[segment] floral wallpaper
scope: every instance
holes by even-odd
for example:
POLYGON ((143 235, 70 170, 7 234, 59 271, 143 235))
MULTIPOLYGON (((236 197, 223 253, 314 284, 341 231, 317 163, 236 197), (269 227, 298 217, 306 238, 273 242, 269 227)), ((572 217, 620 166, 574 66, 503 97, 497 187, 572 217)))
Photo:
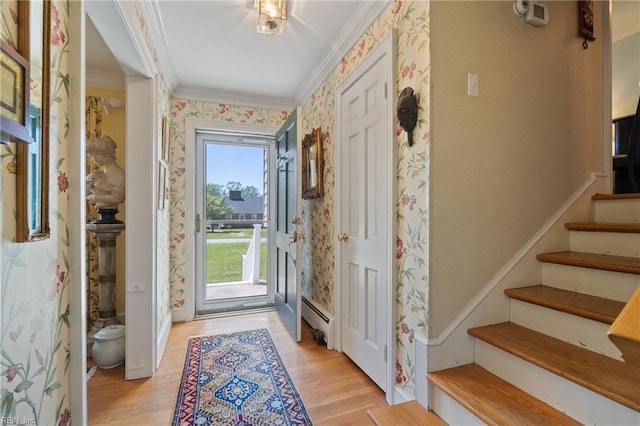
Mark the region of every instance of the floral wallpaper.
MULTIPOLYGON (((308 237, 304 244, 301 262, 303 295, 315 301, 330 313, 334 312, 334 249, 333 245, 334 225, 334 158, 335 142, 332 137, 335 121, 335 87, 347 77, 362 60, 392 28, 397 28, 397 93, 407 86, 413 87, 419 100, 419 120, 414 133, 414 144, 410 149, 406 143, 406 134, 397 129, 398 158, 397 169, 397 233, 396 240, 397 284, 396 300, 398 315, 395 321, 397 332, 397 346, 396 381, 398 386, 411 390, 415 385, 414 337, 416 333, 426 336, 427 331, 428 241, 428 168, 429 136, 428 118, 429 78, 429 47, 428 2, 421 1, 411 2, 396 0, 375 22, 301 108, 299 112, 303 135, 320 126, 322 132, 325 163, 324 172, 325 194, 321 198, 302 201, 303 228, 308 237)), ((185 309, 185 185, 184 131, 186 118, 205 119, 215 121, 280 126, 287 118, 286 112, 188 100, 173 99, 171 103, 170 204, 171 227, 170 236, 171 305, 174 311, 185 309)))
MULTIPOLYGON (((50 162, 49 189, 51 237, 45 241, 15 244, 15 189, 16 183, 15 144, 0 145, 0 216, 1 230, 0 253, 0 306, 0 416, 5 423, 19 420, 27 424, 44 425, 48 424, 67 425, 71 422, 69 391, 69 282, 83 277, 69 277, 69 235, 66 221, 68 205, 68 175, 66 169, 69 121, 68 104, 69 2, 55 0, 51 5, 51 89, 50 162)), ((1 39, 12 43, 17 33, 17 1, 3 0, 0 5, 2 13, 1 39)))
MULTIPOLYGON (((169 208, 157 210, 157 222, 156 226, 157 236, 157 269, 156 273, 157 279, 157 319, 156 329, 159 337, 164 328, 169 326, 172 320, 171 303, 171 284, 170 261, 170 236, 171 218, 169 208)), ((160 99, 161 111, 161 116, 169 118, 170 104, 170 95, 168 87, 162 78, 157 80, 158 90, 160 99)), ((158 151, 158 159, 162 156, 161 147, 158 151)), ((159 145, 161 146, 162 131, 160 131, 159 145)), ((160 126, 163 119, 159 119, 160 126)), ((163 167, 159 163, 157 167, 163 167)))
POLYGON ((429 134, 428 111, 429 87, 429 47, 428 2, 422 1, 409 2, 395 0, 342 60, 339 65, 301 108, 302 131, 304 135, 317 127, 322 127, 325 164, 324 173, 325 193, 323 198, 303 201, 303 227, 309 236, 303 249, 304 258, 302 262, 303 294, 318 303, 331 314, 334 310, 334 267, 335 259, 333 242, 334 228, 334 160, 335 142, 331 136, 335 126, 335 89, 392 28, 397 28, 397 96, 404 87, 411 86, 415 90, 419 105, 419 119, 414 134, 414 146, 408 147, 405 134, 399 126, 397 130, 398 157, 396 169, 397 183, 397 230, 396 243, 397 287, 396 298, 398 317, 395 322, 397 334, 396 385, 413 390, 415 383, 414 335, 427 335, 428 240, 428 170, 429 134))
POLYGON ((185 130, 185 119, 190 118, 232 123, 271 126, 279 127, 285 122, 290 112, 197 101, 176 99, 172 99, 171 103, 170 146, 170 218, 171 222, 170 233, 170 263, 171 305, 174 310, 185 310, 186 269, 186 258, 185 235, 186 226, 185 207, 185 142, 184 138, 185 130))

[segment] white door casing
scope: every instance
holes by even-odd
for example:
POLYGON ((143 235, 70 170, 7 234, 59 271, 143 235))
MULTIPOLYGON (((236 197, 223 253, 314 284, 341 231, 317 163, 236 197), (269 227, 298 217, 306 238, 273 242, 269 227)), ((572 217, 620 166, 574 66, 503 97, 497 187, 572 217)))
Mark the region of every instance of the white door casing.
POLYGON ((149 141, 148 144, 138 143, 126 143, 127 172, 126 179, 127 203, 128 207, 124 221, 126 226, 126 250, 127 262, 125 287, 126 291, 125 314, 126 312, 125 378, 129 380, 152 376, 157 366, 157 332, 156 323, 157 315, 156 296, 157 230, 156 226, 157 186, 157 136, 153 129, 157 128, 157 108, 148 106, 157 104, 156 82, 152 79, 136 79, 127 77, 127 90, 126 111, 136 111, 135 124, 131 124, 133 120, 127 120, 127 141, 149 141))
MULTIPOLYGON (((71 24, 82 34, 87 15, 102 35, 107 46, 116 59, 127 72, 125 77, 126 105, 126 160, 127 179, 126 186, 128 211, 124 220, 126 227, 126 264, 139 266, 126 268, 125 277, 117 277, 125 280, 126 351, 125 356, 125 379, 133 379, 152 376, 161 357, 164 346, 163 336, 158 336, 157 322, 158 312, 156 265, 157 259, 157 213, 155 207, 157 203, 157 149, 159 110, 157 87, 157 71, 151 52, 145 48, 144 35, 138 23, 134 8, 129 3, 109 0, 97 2, 83 2, 85 9, 75 2, 70 6, 71 24)), ((72 37, 70 42, 80 48, 73 50, 71 66, 75 69, 80 66, 75 84, 71 83, 71 89, 74 94, 82 91, 77 86, 87 84, 85 77, 84 51, 87 47, 79 40, 85 37, 72 37)), ((78 419, 86 418, 86 408, 83 404, 82 411, 78 410, 78 419)), ((72 391, 72 406, 79 406, 72 391)), ((72 347, 72 356, 79 355, 72 347)), ((77 363, 72 363, 71 371, 77 363)))
MULTIPOLYGON (((198 131, 205 131, 239 133, 247 133, 257 135, 263 135, 270 138, 274 136, 279 127, 240 123, 232 123, 201 119, 186 118, 185 123, 185 132, 184 136, 185 146, 184 156, 185 160, 185 256, 187 260, 185 266, 185 278, 186 284, 184 296, 185 302, 183 309, 173 309, 173 322, 194 320, 196 315, 195 288, 196 266, 195 258, 196 254, 196 201, 195 197, 196 191, 196 135, 198 131)), ((268 241, 274 241, 274 237, 270 232, 268 241)), ((273 207, 275 201, 273 195, 270 202, 273 207)), ((273 181, 275 178, 272 173, 269 180, 273 181)), ((269 279, 274 279, 271 271, 269 279)), ((269 228, 273 229, 271 223, 269 228)))
MULTIPOLYGON (((269 188, 265 195, 269 197, 268 202, 269 209, 267 229, 269 233, 268 244, 268 258, 273 250, 273 238, 272 231, 274 222, 272 213, 273 207, 273 165, 275 161, 273 136, 268 135, 233 132, 228 132, 198 129, 195 138, 195 191, 195 262, 195 309, 197 314, 205 314, 210 312, 249 308, 253 306, 260 307, 273 303, 273 280, 269 274, 267 282, 267 293, 263 296, 238 297, 227 299, 208 299, 206 278, 207 272, 207 261, 206 257, 207 249, 206 185, 207 167, 215 167, 215 163, 208 164, 207 144, 225 144, 265 149, 268 157, 265 166, 268 176, 267 181, 269 188)), ((242 162, 243 158, 237 158, 238 163, 242 162)), ((272 267, 267 268, 270 274, 272 267)))
POLYGON ((336 306, 340 349, 385 391, 387 399, 391 403, 395 355, 393 334, 395 275, 392 248, 395 230, 394 199, 395 194, 394 175, 395 155, 393 130, 394 104, 395 35, 392 31, 361 63, 357 68, 336 90, 337 125, 336 162, 336 236, 336 306))

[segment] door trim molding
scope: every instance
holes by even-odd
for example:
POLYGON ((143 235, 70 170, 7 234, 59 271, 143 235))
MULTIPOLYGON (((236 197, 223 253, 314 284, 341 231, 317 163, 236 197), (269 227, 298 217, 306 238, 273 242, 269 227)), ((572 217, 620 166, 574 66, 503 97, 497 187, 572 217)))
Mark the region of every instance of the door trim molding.
POLYGON ((147 141, 147 143, 126 143, 125 150, 129 171, 126 176, 126 187, 128 202, 124 221, 127 226, 125 248, 128 267, 125 272, 125 311, 127 332, 125 336, 125 379, 130 380, 152 376, 157 368, 160 353, 158 353, 157 306, 158 279, 157 268, 158 216, 155 208, 157 201, 155 188, 157 172, 157 137, 153 129, 157 129, 158 117, 158 93, 155 79, 128 77, 126 106, 127 116, 126 141, 147 141), (138 173, 131 170, 131 163, 135 157, 137 170, 145 170, 150 172, 138 173))
MULTIPOLYGON (((351 86, 377 62, 383 58, 387 75, 387 114, 389 137, 390 142, 387 146, 387 162, 389 192, 386 204, 388 208, 387 214, 390 220, 387 230, 387 237, 389 242, 387 260, 387 280, 390 284, 387 288, 387 335, 385 340, 387 347, 387 380, 385 392, 387 402, 392 405, 394 398, 396 348, 395 343, 396 335, 394 323, 396 316, 395 294, 396 290, 396 263, 394 259, 392 246, 396 232, 396 212, 397 184, 395 178, 395 173, 397 161, 397 139, 394 133, 395 127, 396 63, 397 29, 392 29, 365 58, 357 66, 349 76, 336 87, 335 94, 336 99, 335 104, 336 117, 334 135, 340 135, 343 127, 342 118, 341 98, 344 92, 351 86)), ((336 245, 334 268, 334 276, 335 286, 334 293, 335 301, 334 306, 336 350, 342 352, 342 286, 339 280, 339 274, 341 263, 341 245, 336 245)), ((340 204, 341 190, 337 184, 336 189, 334 208, 334 216, 336 220, 334 232, 334 241, 337 241, 339 228, 341 230, 340 204)), ((341 178, 342 158, 338 153, 337 142, 334 153, 335 163, 335 181, 339 182, 341 178)))
POLYGON ((612 165, 612 134, 611 130, 612 110, 612 82, 613 76, 612 65, 613 61, 612 30, 612 2, 603 2, 602 6, 603 20, 603 27, 602 31, 603 37, 602 41, 603 45, 602 79, 603 85, 603 134, 602 138, 603 142, 603 172, 606 173, 608 180, 608 187, 613 192, 614 184, 612 165))
POLYGON ((278 128, 274 126, 264 126, 249 124, 220 122, 211 120, 186 118, 185 123, 185 132, 184 136, 185 146, 185 213, 186 217, 185 226, 185 259, 187 259, 185 266, 185 304, 183 309, 172 311, 173 322, 183 321, 188 322, 195 318, 195 246, 196 242, 195 233, 195 224, 193 220, 196 211, 195 202, 195 181, 196 177, 195 162, 195 154, 196 134, 197 130, 206 131, 219 131, 249 133, 273 137, 278 128))

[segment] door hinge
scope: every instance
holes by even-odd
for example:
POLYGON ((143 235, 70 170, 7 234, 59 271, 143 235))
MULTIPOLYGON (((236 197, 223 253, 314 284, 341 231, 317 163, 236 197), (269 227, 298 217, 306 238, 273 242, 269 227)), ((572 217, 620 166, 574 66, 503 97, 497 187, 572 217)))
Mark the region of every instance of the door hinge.
POLYGON ((202 221, 201 216, 200 214, 196 214, 195 221, 195 232, 198 233, 201 231, 201 223, 202 221))
POLYGON ((388 92, 387 94, 388 86, 387 82, 385 82, 384 85, 384 99, 387 99, 388 97, 388 92))
POLYGON ((388 345, 385 344, 384 347, 383 351, 384 355, 384 361, 387 362, 388 354, 388 345))

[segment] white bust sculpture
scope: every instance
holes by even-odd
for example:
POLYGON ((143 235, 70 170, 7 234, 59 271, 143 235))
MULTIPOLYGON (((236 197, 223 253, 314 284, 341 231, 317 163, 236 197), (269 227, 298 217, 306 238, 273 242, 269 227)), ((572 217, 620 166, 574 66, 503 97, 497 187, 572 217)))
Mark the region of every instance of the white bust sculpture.
POLYGON ((86 177, 87 191, 87 200, 94 205, 96 209, 117 209, 119 204, 123 202, 125 198, 125 171, 116 163, 115 154, 116 144, 109 135, 91 138, 86 145, 86 152, 102 169, 91 173, 86 177))

